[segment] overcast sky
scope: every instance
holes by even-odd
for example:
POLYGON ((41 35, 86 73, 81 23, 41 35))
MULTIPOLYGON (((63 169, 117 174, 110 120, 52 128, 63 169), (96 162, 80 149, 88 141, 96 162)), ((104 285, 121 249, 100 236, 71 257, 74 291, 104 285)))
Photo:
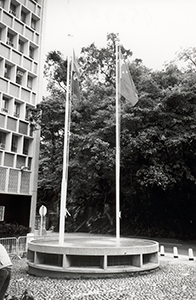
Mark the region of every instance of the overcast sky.
POLYGON ((133 58, 141 58, 147 67, 155 69, 162 69, 164 62, 174 60, 176 52, 183 48, 196 46, 196 0, 54 0, 47 0, 44 41, 44 53, 54 50, 59 50, 66 56, 73 46, 78 56, 82 47, 87 46, 94 42, 97 47, 101 47, 106 45, 106 37, 107 33, 119 33, 120 40, 124 47, 133 51, 133 58), (74 37, 68 37, 69 33, 74 37))

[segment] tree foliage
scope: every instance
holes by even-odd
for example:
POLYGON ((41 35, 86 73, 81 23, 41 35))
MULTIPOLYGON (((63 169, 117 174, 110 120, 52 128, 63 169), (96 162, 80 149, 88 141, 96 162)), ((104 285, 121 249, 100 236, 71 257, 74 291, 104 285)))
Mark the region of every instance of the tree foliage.
MULTIPOLYGON (((154 71, 144 66, 140 58, 130 62, 129 67, 139 95, 139 101, 133 108, 125 99, 121 98, 121 208, 122 212, 121 229, 124 234, 141 234, 184 237, 188 236, 195 239, 196 225, 194 219, 194 215, 196 211, 195 195, 196 187, 195 149, 196 143, 196 131, 195 106, 196 102, 195 73, 192 67, 181 71, 175 63, 168 63, 162 71, 154 71)), ((72 215, 67 220, 67 230, 76 230, 80 229, 101 232, 114 232, 115 224, 115 55, 115 46, 117 39, 116 34, 108 34, 107 39, 107 44, 105 48, 98 49, 95 44, 82 48, 79 60, 82 101, 75 99, 72 103, 68 195, 68 209, 72 215)), ((46 62, 45 74, 49 81, 50 96, 46 97, 34 112, 34 117, 40 124, 42 129, 39 186, 39 202, 47 205, 51 211, 56 211, 59 201, 62 170, 62 156, 64 129, 64 122, 67 62, 59 51, 49 53, 46 62)), ((121 47, 124 57, 130 61, 132 52, 121 47)), ((182 52, 181 59, 188 58, 182 52)))

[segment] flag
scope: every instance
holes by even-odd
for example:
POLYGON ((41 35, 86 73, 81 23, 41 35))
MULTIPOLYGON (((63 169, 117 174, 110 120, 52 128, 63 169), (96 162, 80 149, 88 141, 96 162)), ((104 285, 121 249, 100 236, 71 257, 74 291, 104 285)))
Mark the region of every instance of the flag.
POLYGON ((75 52, 73 50, 73 54, 72 69, 72 85, 73 95, 74 93, 76 97, 80 100, 80 96, 79 81, 79 75, 78 64, 75 56, 75 52))
POLYGON ((138 97, 136 89, 130 73, 129 70, 127 63, 120 57, 120 94, 126 99, 134 106, 138 101, 138 97))

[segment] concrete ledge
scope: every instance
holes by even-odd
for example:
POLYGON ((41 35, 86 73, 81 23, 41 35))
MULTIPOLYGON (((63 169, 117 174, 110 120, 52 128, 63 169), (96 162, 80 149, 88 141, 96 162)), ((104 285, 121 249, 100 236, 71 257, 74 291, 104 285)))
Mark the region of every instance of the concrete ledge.
POLYGON ((40 276, 59 277, 77 277, 79 275, 84 277, 104 275, 119 274, 145 271, 154 269, 159 266, 158 255, 159 247, 158 243, 150 240, 146 240, 129 238, 124 238, 116 239, 115 237, 99 235, 85 234, 65 234, 65 241, 63 244, 59 244, 57 238, 47 238, 30 241, 28 245, 28 252, 27 256, 28 264, 28 270, 29 274, 40 276))

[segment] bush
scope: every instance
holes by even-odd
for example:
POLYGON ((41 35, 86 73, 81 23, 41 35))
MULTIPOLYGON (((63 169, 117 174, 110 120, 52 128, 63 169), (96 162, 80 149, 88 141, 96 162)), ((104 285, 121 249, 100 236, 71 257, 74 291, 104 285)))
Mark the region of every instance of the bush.
POLYGON ((30 228, 26 227, 22 225, 16 224, 12 224, 3 222, 1 223, 0 224, 0 237, 11 237, 9 236, 15 237, 22 236, 26 236, 27 233, 30 232, 30 228))

